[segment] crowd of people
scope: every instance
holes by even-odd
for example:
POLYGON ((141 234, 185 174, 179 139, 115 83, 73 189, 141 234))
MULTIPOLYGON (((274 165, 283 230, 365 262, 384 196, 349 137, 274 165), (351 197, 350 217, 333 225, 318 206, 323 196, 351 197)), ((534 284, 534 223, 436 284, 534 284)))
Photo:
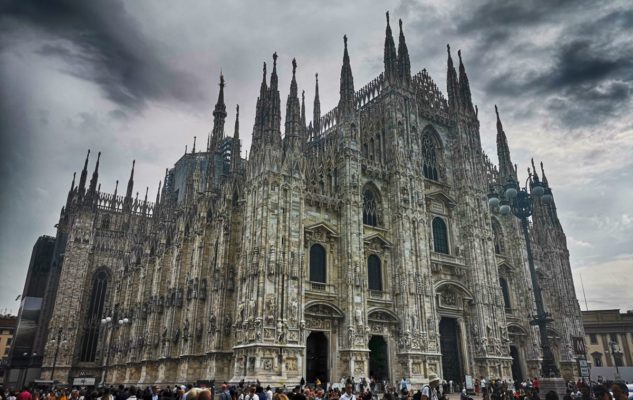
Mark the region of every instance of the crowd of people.
POLYGON ((581 380, 568 382, 567 394, 561 399, 556 392, 541 393, 541 383, 538 378, 521 381, 507 381, 499 379, 487 379, 483 377, 474 381, 473 391, 468 391, 464 382, 442 381, 436 374, 430 373, 428 383, 414 390, 404 377, 396 386, 387 381, 367 380, 363 378, 357 382, 353 377, 341 379, 341 383, 334 384, 318 381, 307 386, 304 379, 295 388, 263 386, 259 381, 249 385, 242 381, 236 385, 230 385, 225 382, 217 387, 198 387, 194 385, 150 386, 139 388, 133 386, 103 387, 93 389, 60 387, 44 388, 26 388, 20 391, 0 390, 0 400, 448 400, 452 392, 462 400, 474 400, 471 396, 480 397, 484 400, 560 400, 629 400, 628 388, 624 383, 607 381, 591 383, 581 380))

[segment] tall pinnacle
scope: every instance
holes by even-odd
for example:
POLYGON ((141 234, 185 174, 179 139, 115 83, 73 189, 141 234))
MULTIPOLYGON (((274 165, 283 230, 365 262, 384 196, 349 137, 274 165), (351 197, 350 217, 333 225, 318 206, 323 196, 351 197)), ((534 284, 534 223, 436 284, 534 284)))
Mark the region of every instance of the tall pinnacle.
POLYGON ((387 10, 386 15, 387 22, 385 42, 384 47, 384 60, 385 80, 388 82, 392 82, 396 80, 398 75, 397 68, 397 59, 396 50, 394 42, 391 28, 389 22, 389 13, 387 10))
POLYGON ((320 106, 319 92, 318 73, 315 73, 315 94, 313 106, 313 130, 316 136, 320 130, 320 119, 321 115, 320 106))
POLYGON ((239 172, 241 164, 241 145, 239 135, 239 104, 236 107, 236 115, 234 132, 232 145, 231 152, 231 169, 233 174, 239 172))
POLYGON ((264 61, 263 66, 263 74, 262 81, 260 87, 260 92, 256 103, 255 122, 253 127, 253 131, 252 135, 253 139, 253 144, 256 144, 262 137, 264 130, 265 123, 264 121, 265 117, 265 113, 267 109, 267 97, 268 87, 266 82, 267 76, 266 68, 266 64, 264 61))
POLYGON ((281 135, 280 126, 281 120, 280 97, 278 87, 278 79, 276 67, 277 58, 278 58, 276 51, 273 55, 273 68, 270 80, 270 86, 266 98, 266 102, 264 116, 264 139, 265 143, 270 143, 276 145, 280 145, 281 139, 281 135))
POLYGON ((344 39, 344 51, 343 64, 341 69, 340 86, 340 98, 338 106, 338 111, 344 115, 353 111, 354 109, 354 88, 353 79, 347 45, 347 37, 345 34, 344 39))
POLYGON ((459 108, 459 85, 456 71, 453 62, 451 55, 450 49, 450 45, 447 44, 447 51, 448 55, 447 64, 447 87, 448 99, 449 105, 451 112, 455 113, 459 108))
POLYGON ((224 136, 224 125, 227 114, 226 111, 226 106, 224 102, 224 93, 225 81, 222 73, 220 76, 220 90, 218 95, 218 99, 213 113, 214 121, 211 141, 210 146, 210 151, 215 151, 219 145, 224 136))
POLYGON ((133 160, 133 163, 129 180, 127 186, 126 195, 126 199, 131 199, 133 193, 134 179, 135 160, 133 160))
POLYGON ((472 98, 470 89, 469 82, 462 59, 461 54, 461 50, 458 50, 459 64, 459 86, 460 92, 461 102, 465 110, 474 114, 474 108, 472 102, 472 98))
POLYGON ((497 135, 496 139, 497 145, 497 150, 499 165, 499 173, 502 179, 502 183, 505 183, 510 177, 516 181, 516 173, 511 160, 509 147, 506 136, 500 118, 497 106, 495 104, 495 110, 497 121, 497 135))
POLYGON ((399 79, 406 85, 410 84, 411 75, 410 64, 410 60, 407 46, 405 41, 405 37, 403 33, 402 25, 402 21, 400 18, 399 23, 400 32, 399 30, 399 40, 397 60, 399 79))
POLYGON ((92 175, 91 182, 90 180, 89 193, 93 193, 97 190, 98 173, 101 151, 100 153, 99 151, 97 160, 95 165, 95 169, 92 175))
POLYGON ((292 60, 293 72, 290 88, 287 100, 285 119, 285 134, 290 146, 296 146, 299 142, 299 138, 302 134, 300 105, 298 97, 298 91, 296 79, 296 74, 297 64, 295 59, 292 60))
POLYGON ((79 186, 78 188, 80 196, 81 194, 82 196, 85 191, 85 187, 87 176, 87 168, 89 160, 90 150, 88 150, 83 169, 80 176, 79 186))

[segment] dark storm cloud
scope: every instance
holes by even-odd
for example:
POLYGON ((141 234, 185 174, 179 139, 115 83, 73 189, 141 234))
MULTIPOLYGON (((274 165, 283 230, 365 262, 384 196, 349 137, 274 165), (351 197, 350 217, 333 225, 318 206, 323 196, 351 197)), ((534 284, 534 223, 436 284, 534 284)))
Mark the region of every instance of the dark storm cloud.
POLYGON ((129 15, 121 2, 111 1, 49 0, 45 1, 29 0, 17 0, 6 3, 1 9, 5 35, 15 38, 24 34, 25 28, 34 30, 50 42, 41 46, 38 54, 61 58, 67 67, 66 72, 82 79, 96 83, 110 100, 124 107, 141 110, 149 99, 164 100, 173 99, 184 102, 195 102, 205 98, 192 77, 169 66, 158 57, 159 49, 140 31, 138 22, 129 15))
MULTIPOLYGON (((464 13, 454 28, 459 35, 473 35, 475 52, 485 54, 480 65, 474 67, 474 73, 481 73, 486 81, 484 85, 487 94, 510 102, 537 98, 557 112, 558 123, 567 128, 588 127, 602 123, 608 118, 619 115, 630 109, 633 83, 633 45, 620 40, 632 34, 633 20, 633 11, 629 9, 607 7, 607 4, 571 1, 518 1, 481 3, 471 12, 464 13)), ((526 112, 525 117, 533 117, 532 113, 526 112)))

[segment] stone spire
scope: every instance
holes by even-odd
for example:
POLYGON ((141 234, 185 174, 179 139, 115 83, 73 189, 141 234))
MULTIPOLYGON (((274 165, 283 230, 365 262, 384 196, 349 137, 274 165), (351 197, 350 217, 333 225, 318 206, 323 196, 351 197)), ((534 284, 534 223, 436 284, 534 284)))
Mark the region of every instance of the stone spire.
POLYGON ((541 160, 540 164, 541 172, 542 172, 541 177, 541 181, 544 187, 549 187, 547 178, 545 174, 544 169, 543 163, 541 160))
POLYGON ((456 113, 459 108, 459 87, 457 75, 453 62, 450 51, 450 45, 447 44, 447 51, 448 55, 447 64, 447 89, 449 106, 451 113, 456 113))
POLYGON ((501 183, 505 184, 508 179, 511 178, 516 181, 516 173, 511 160, 510 153, 506 135, 503 129, 497 106, 495 104, 495 110, 497 121, 497 134, 496 138, 499 167, 499 172, 501 179, 501 183))
POLYGON ((134 180, 134 178, 135 160, 133 160, 133 163, 129 180, 128 181, 126 193, 126 200, 131 200, 133 192, 134 180))
POLYGON ((159 207, 158 206, 160 202, 161 187, 162 181, 159 180, 158 190, 157 190, 155 202, 155 207, 159 207))
POLYGON ((101 151, 100 153, 99 151, 97 160, 95 166, 94 172, 93 172, 89 187, 89 193, 93 194, 96 192, 97 188, 98 177, 98 173, 101 151))
POLYGON ((267 79, 266 64, 264 61, 263 66, 263 76, 262 81, 260 87, 260 91, 259 96, 256 103, 255 122, 253 128, 253 144, 256 144, 262 137, 264 130, 265 122, 264 124, 265 112, 267 109, 267 99, 268 87, 266 81, 267 79))
POLYGON ((341 69, 340 84, 340 98, 338 106, 338 110, 341 115, 345 115, 352 112, 354 109, 354 85, 347 45, 347 37, 345 34, 344 39, 344 51, 343 64, 341 69))
POLYGON ((460 92, 461 102, 465 111, 474 114, 474 107, 473 107, 469 82, 462 59, 461 54, 461 50, 458 50, 459 64, 459 86, 460 92))
POLYGON ((313 106, 313 131, 315 135, 318 135, 320 128, 320 120, 321 116, 320 103, 319 93, 318 72, 315 75, 315 94, 313 106))
POLYGON ((220 76, 220 89, 217 102, 213 113, 214 119, 211 142, 210 143, 210 151, 215 151, 220 144, 224 136, 224 125, 227 114, 226 111, 226 106, 224 102, 224 93, 225 81, 222 73, 220 76))
POLYGON ((78 187, 79 195, 82 196, 85 192, 85 187, 87 176, 87 168, 89 160, 90 150, 88 150, 83 169, 82 170, 80 177, 79 185, 78 187))
POLYGON ((297 64, 295 59, 293 59, 292 64, 293 68, 289 94, 287 99, 285 119, 285 137, 289 146, 296 146, 299 142, 302 133, 301 126, 301 109, 298 97, 298 89, 296 79, 296 72, 297 64))
POLYGON ((389 12, 386 12, 386 17, 387 21, 385 42, 384 47, 384 74, 386 82, 394 82, 397 78, 398 74, 398 70, 396 50, 391 28, 389 21, 389 12))
POLYGON ((276 51, 273 55, 273 68, 270 80, 270 85, 267 96, 266 112, 264 116, 265 129, 264 136, 265 143, 270 143, 276 145, 280 145, 281 141, 281 137, 280 124, 281 120, 280 103, 280 97, 278 87, 278 79, 276 67, 276 62, 278 57, 276 51))
POLYGON ((235 125, 232 145, 231 152, 231 169, 233 174, 236 174, 240 172, 241 162, 241 145, 239 135, 239 104, 236 107, 236 112, 235 125))
POLYGON ((405 37, 403 33, 402 25, 402 21, 400 18, 399 23, 399 40, 397 60, 399 79, 406 85, 410 84, 411 77, 411 73, 410 60, 407 46, 405 41, 405 37))

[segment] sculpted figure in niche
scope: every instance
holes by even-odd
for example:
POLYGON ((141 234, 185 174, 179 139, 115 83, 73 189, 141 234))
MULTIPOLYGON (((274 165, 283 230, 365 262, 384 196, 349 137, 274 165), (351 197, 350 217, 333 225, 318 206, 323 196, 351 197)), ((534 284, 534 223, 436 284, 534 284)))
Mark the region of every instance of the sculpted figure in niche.
POLYGON ((298 309, 298 303, 296 299, 293 299, 290 305, 290 320, 295 321, 297 317, 298 309))
POLYGON ((356 325, 360 327, 364 326, 363 325, 362 312, 360 309, 356 309, 355 312, 355 317, 356 325))
POLYGON ((232 321, 230 316, 228 315, 226 315, 224 319, 224 332, 225 336, 228 336, 230 334, 231 330, 231 325, 232 321))

